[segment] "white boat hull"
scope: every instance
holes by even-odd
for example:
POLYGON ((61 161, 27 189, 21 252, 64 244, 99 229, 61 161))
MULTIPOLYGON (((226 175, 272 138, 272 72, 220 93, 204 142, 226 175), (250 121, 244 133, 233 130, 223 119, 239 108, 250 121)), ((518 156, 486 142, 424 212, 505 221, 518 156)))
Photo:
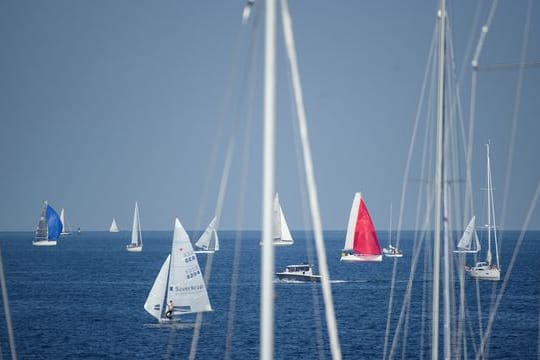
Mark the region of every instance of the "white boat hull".
POLYGON ((215 250, 196 250, 198 251, 194 251, 194 253, 199 254, 199 253, 204 254, 211 254, 215 253, 215 250))
MULTIPOLYGON (((275 246, 289 246, 294 244, 294 241, 292 240, 273 240, 272 244, 275 246)), ((259 244, 261 247, 263 244, 263 242, 261 240, 259 244)))
POLYGON ((396 254, 390 253, 384 253, 385 256, 388 257, 400 258, 404 256, 403 255, 402 253, 394 253, 396 254))
POLYGON ((142 250, 142 246, 131 246, 127 245, 126 248, 128 252, 141 252, 142 250))
POLYGON ((383 257, 381 254, 377 255, 367 254, 343 254, 340 259, 340 261, 355 262, 381 262, 383 257))
POLYGON ((471 277, 483 280, 499 281, 500 279, 500 271, 499 269, 495 267, 485 266, 478 266, 480 267, 475 267, 471 268, 468 272, 471 277))
POLYGON ((320 282, 320 275, 313 275, 293 274, 285 272, 281 272, 283 273, 277 273, 275 274, 278 278, 281 281, 302 282, 320 282))
POLYGON ((55 246, 57 245, 57 241, 55 240, 42 240, 38 241, 33 241, 33 245, 36 246, 55 246))

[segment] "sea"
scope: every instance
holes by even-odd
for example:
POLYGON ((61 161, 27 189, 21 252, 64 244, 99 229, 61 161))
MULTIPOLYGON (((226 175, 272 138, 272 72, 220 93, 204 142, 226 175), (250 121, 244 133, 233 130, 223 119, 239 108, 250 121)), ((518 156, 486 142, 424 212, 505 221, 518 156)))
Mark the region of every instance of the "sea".
MULTIPOLYGON (((88 232, 60 238, 57 247, 33 247, 33 232, 1 232, 0 242, 17 354, 19 359, 133 359, 188 358, 194 332, 195 316, 187 317, 180 326, 160 325, 144 310, 143 305, 162 263, 170 251, 172 231, 143 231, 143 253, 128 253, 125 249, 131 233, 88 232)), ((385 258, 381 263, 340 263, 339 259, 345 231, 326 231, 325 240, 336 317, 343 359, 383 359, 387 319, 390 323, 388 344, 394 343, 393 358, 414 359, 431 357, 431 273, 429 256, 431 245, 427 242, 415 252, 415 231, 402 232, 399 241, 405 257, 398 259, 385 258), (414 279, 410 280, 412 259, 418 258, 414 279), (393 293, 392 312, 387 318, 391 288, 393 293), (409 285, 411 301, 403 302, 409 285)), ((260 295, 260 232, 220 231, 220 251, 214 254, 208 288, 213 311, 203 314, 196 355, 197 359, 254 359, 259 357, 260 295), (231 295, 231 283, 238 285, 231 295)), ((468 344, 462 358, 474 358, 479 345, 480 326, 485 329, 498 295, 505 290, 493 321, 486 356, 493 359, 538 359, 540 296, 540 231, 526 232, 507 282, 489 282, 465 278, 465 334, 459 342, 468 344), (477 305, 477 293, 482 305, 477 305)), ((275 359, 331 359, 320 283, 283 283, 275 280, 275 359)), ((313 263, 316 274, 320 271, 314 258, 313 233, 293 230, 295 245, 275 248, 276 271, 290 264, 313 263)), ((507 231, 502 236, 500 254, 503 278, 507 273, 520 233, 507 231)), ((451 307, 453 329, 457 327, 459 283, 457 255, 452 255, 454 267, 452 281, 454 292, 451 307)), ((0 349, 2 358, 11 358, 4 311, 0 311, 0 349)), ((208 256, 200 253, 197 258, 203 271, 208 256)), ((382 246, 386 245, 388 236, 382 233, 379 237, 382 246)), ((467 255, 467 263, 473 265, 473 256, 467 255)), ((441 305, 441 335, 443 317, 441 305)))

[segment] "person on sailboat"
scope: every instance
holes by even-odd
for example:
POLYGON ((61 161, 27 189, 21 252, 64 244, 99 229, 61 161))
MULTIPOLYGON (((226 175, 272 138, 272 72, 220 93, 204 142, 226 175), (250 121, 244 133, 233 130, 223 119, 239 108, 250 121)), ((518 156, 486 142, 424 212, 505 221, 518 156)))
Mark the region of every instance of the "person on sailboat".
POLYGON ((167 305, 167 310, 165 315, 168 319, 172 319, 173 311, 174 310, 173 301, 171 300, 169 300, 169 303, 167 305))

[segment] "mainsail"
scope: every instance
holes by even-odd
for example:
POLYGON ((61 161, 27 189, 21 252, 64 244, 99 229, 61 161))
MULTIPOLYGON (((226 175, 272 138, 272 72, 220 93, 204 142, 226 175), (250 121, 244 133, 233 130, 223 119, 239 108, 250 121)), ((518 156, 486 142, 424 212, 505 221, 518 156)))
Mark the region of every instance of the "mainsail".
POLYGON ((455 253, 476 253, 480 251, 480 245, 479 240, 477 234, 475 230, 475 216, 473 216, 466 228, 457 246, 458 250, 454 250, 455 253), (475 240, 474 248, 472 242, 473 236, 475 240))
POLYGON ((219 241, 216 228, 216 222, 218 218, 214 217, 204 232, 195 244, 197 247, 202 249, 206 251, 219 251, 219 241))
POLYGON ((273 208, 273 217, 274 221, 273 226, 273 237, 274 241, 281 241, 290 243, 294 242, 291 234, 279 201, 279 196, 277 192, 274 197, 273 208))
POLYGON ((115 218, 113 218, 109 231, 110 232, 119 232, 119 229, 117 224, 115 218))
POLYGON ((139 214, 138 204, 136 201, 133 219, 132 231, 131 238, 131 242, 132 246, 141 246, 142 244, 142 239, 139 214))

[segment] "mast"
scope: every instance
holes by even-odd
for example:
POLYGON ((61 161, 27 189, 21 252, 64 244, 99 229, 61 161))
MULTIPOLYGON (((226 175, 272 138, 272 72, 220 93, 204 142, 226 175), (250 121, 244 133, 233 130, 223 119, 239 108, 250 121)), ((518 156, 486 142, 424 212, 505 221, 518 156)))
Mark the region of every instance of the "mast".
POLYGON ((275 177, 275 120, 276 116, 275 105, 276 91, 275 86, 276 60, 276 0, 266 0, 265 7, 265 40, 264 83, 264 119, 263 152, 263 188, 262 221, 262 238, 263 242, 261 267, 261 309, 260 360, 273 360, 273 350, 274 338, 273 334, 274 308, 274 291, 273 287, 274 265, 274 252, 272 234, 273 202, 275 177))
POLYGON ((390 217, 389 234, 389 249, 390 249, 392 245, 391 246, 392 229, 392 202, 390 205, 390 217))
POLYGON ((432 318, 432 360, 438 359, 439 327, 439 291, 440 269, 440 249, 441 215, 441 198, 443 162, 443 143, 444 109, 444 73, 445 65, 444 61, 445 49, 445 21, 446 17, 445 6, 445 0, 440 0, 440 7, 438 12, 439 22, 438 75, 437 114, 436 162, 435 183, 435 212, 433 260, 433 281, 432 318))

